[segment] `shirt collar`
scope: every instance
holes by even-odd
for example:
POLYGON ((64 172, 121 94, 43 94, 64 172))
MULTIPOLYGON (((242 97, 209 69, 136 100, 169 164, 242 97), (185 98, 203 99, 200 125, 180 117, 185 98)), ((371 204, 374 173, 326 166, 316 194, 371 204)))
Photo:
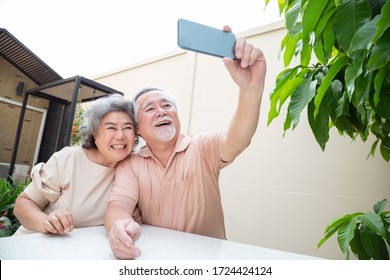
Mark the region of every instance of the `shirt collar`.
MULTIPOLYGON (((174 152, 177 153, 184 151, 188 146, 190 144, 191 138, 190 136, 182 134, 179 134, 179 136, 176 143, 174 152)), ((145 158, 153 156, 152 155, 152 153, 148 145, 146 145, 139 150, 138 155, 145 158)))

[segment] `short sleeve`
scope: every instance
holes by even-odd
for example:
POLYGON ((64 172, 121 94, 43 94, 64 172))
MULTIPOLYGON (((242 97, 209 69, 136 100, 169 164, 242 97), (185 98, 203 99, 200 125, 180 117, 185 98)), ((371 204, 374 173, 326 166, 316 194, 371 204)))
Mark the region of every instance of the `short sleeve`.
POLYGON ((233 160, 229 161, 224 161, 222 160, 219 147, 220 139, 222 136, 223 132, 216 133, 206 134, 201 134, 198 139, 201 149, 201 153, 204 160, 204 164, 210 166, 211 170, 214 170, 214 168, 218 168, 215 171, 219 172, 219 170, 227 166, 233 162, 233 160))
POLYGON ((137 179, 134 173, 130 163, 131 158, 123 159, 118 165, 116 169, 114 183, 110 194, 109 201, 120 201, 129 205, 134 209, 138 201, 139 197, 139 187, 137 179))
POLYGON ((24 192, 36 203, 43 208, 49 203, 53 203, 61 196, 62 192, 62 187, 59 181, 59 177, 58 166, 57 158, 53 155, 46 163, 40 163, 33 167, 31 174, 32 181, 27 187, 24 192))

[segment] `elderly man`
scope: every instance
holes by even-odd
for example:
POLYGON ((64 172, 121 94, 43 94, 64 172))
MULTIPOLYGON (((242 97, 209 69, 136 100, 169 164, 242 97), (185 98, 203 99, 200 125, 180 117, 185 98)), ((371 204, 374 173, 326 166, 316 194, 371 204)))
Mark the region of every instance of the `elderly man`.
MULTIPOLYGON (((140 255, 140 249, 134 245, 141 233, 140 226, 132 218, 137 205, 141 213, 143 223, 151 225, 225 239, 225 227, 218 180, 221 169, 233 161, 249 144, 257 128, 266 70, 266 63, 263 52, 241 38, 237 38, 235 49, 236 61, 226 57, 222 59, 233 80, 239 87, 239 99, 236 111, 226 130, 195 136, 188 136, 180 133, 180 122, 174 97, 163 89, 155 88, 146 88, 137 93, 133 98, 136 120, 138 124, 138 134, 146 141, 146 146, 138 152, 120 163, 118 166, 105 218, 105 224, 111 248, 118 259, 131 259, 140 255)), ((224 31, 232 31, 226 25, 224 31)))

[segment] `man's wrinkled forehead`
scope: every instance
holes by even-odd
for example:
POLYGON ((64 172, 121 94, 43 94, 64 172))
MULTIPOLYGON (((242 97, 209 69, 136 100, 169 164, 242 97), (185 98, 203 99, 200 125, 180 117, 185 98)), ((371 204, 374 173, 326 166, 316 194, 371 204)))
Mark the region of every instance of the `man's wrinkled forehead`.
POLYGON ((168 100, 165 95, 164 92, 157 90, 154 90, 143 93, 137 100, 138 105, 139 104, 144 103, 149 103, 153 101, 158 101, 163 100, 168 101, 168 100))
POLYGON ((161 102, 165 102, 169 103, 174 106, 175 105, 173 100, 170 97, 169 99, 169 95, 162 91, 158 90, 152 90, 142 94, 137 100, 138 105, 144 108, 152 104, 152 103, 161 102))

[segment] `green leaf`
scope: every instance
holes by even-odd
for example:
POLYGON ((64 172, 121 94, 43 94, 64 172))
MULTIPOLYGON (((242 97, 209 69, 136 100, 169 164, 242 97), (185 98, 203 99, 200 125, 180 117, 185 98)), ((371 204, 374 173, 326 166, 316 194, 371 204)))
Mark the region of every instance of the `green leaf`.
POLYGON ((298 70, 297 70, 299 66, 298 66, 294 68, 288 68, 284 70, 277 76, 276 81, 276 85, 274 89, 272 94, 271 95, 271 99, 273 95, 274 94, 280 90, 293 76, 295 76, 298 70))
POLYGON ((336 119, 332 118, 332 121, 339 131, 340 136, 341 135, 345 135, 346 134, 353 140, 355 140, 357 135, 357 130, 354 126, 350 119, 350 117, 344 115, 342 116, 341 116, 336 119))
MULTIPOLYGON (((284 10, 284 8, 286 4, 285 2, 288 0, 278 0, 278 5, 280 14, 282 14, 284 10)), ((268 2, 270 0, 266 0, 268 4, 268 2)))
POLYGON ((336 9, 335 5, 333 1, 331 1, 327 7, 327 8, 322 17, 320 17, 319 21, 316 28, 315 33, 316 37, 318 38, 322 37, 320 35, 327 26, 331 26, 332 28, 334 20, 331 20, 331 17, 335 17, 334 16, 336 9))
POLYGON ((344 255, 345 259, 349 259, 349 244, 353 238, 355 229, 358 222, 357 217, 353 217, 349 222, 344 224, 340 229, 338 233, 338 238, 337 238, 339 245, 340 248, 344 255))
POLYGON ((342 88, 342 83, 338 80, 334 80, 324 96, 319 112, 316 118, 314 118, 314 112, 315 108, 314 101, 310 102, 308 106, 308 118, 310 126, 315 137, 317 142, 320 146, 323 151, 325 150, 325 145, 329 139, 330 119, 330 114, 332 110, 336 110, 338 104, 338 100, 343 97, 342 88))
POLYGON ((328 2, 330 2, 333 0, 324 0, 320 1, 308 1, 307 5, 302 16, 302 23, 303 27, 302 36, 304 38, 308 38, 313 31, 314 31, 323 15, 325 13, 328 2))
MULTIPOLYGON (((332 235, 338 231, 338 229, 336 228, 332 228, 330 231, 326 232, 326 233, 323 237, 318 243, 317 245, 317 249, 318 249, 332 236, 334 236, 332 235)), ((343 225, 342 223, 341 225, 343 225)))
POLYGON ((293 128, 294 129, 298 123, 299 121, 300 114, 302 111, 308 104, 312 99, 314 97, 317 83, 316 79, 315 81, 306 81, 299 85, 292 94, 291 96, 290 105, 288 111, 288 113, 291 117, 293 128))
POLYGON ((283 105, 279 103, 284 103, 283 99, 287 98, 292 93, 292 89, 288 86, 285 88, 286 84, 290 84, 293 82, 290 82, 292 78, 297 72, 298 67, 294 67, 296 68, 287 69, 280 73, 277 78, 276 82, 276 86, 271 95, 270 109, 268 115, 268 121, 267 126, 271 123, 273 119, 279 115, 280 107, 283 105), (279 111, 278 108, 278 104, 280 104, 279 107, 279 111))
POLYGON ((296 77, 298 78, 293 78, 287 81, 287 82, 284 86, 281 91, 280 98, 279 106, 278 108, 278 112, 280 112, 282 106, 287 99, 288 99, 298 86, 302 84, 304 80, 300 77, 296 77))
MULTIPOLYGON (((385 81, 382 85, 381 91, 377 94, 381 95, 375 99, 375 92, 373 96, 370 96, 370 104, 374 110, 376 114, 380 117, 388 120, 389 122, 390 114, 390 105, 389 107, 390 101, 390 91, 387 85, 387 89, 385 86, 386 82, 385 81), (379 101, 376 104, 375 101, 379 101)), ((386 133, 384 130, 381 134, 382 136, 384 135, 388 135, 388 129, 386 133)))
POLYGON ((341 229, 342 224, 343 224, 350 221, 351 219, 360 215, 365 214, 361 212, 355 212, 357 213, 349 214, 344 214, 337 217, 333 220, 332 220, 330 224, 326 227, 325 232, 327 232, 333 229, 333 228, 337 228, 337 231, 340 227, 341 229))
POLYGON ((329 121, 330 109, 326 104, 322 103, 318 114, 316 119, 313 115, 315 108, 314 101, 313 101, 309 103, 308 108, 308 116, 309 124, 317 142, 320 146, 323 151, 325 150, 325 146, 329 138, 329 121))
POLYGON ((348 119, 350 122, 355 132, 358 133, 361 137, 364 136, 364 132, 366 128, 366 125, 361 121, 362 117, 357 111, 356 107, 351 103, 349 103, 349 112, 348 119))
MULTIPOLYGON (((318 242, 317 246, 317 250, 319 248, 335 233, 346 223, 349 221, 349 216, 348 219, 343 219, 335 221, 338 223, 333 223, 331 227, 328 226, 322 239, 318 242)), ((346 214, 345 216, 347 216, 346 214)))
POLYGON ((374 142, 371 147, 370 152, 367 157, 367 159, 370 155, 374 156, 375 155, 375 151, 377 147, 377 145, 379 141, 379 139, 378 139, 375 141, 374 142))
POLYGON ((379 69, 375 76, 374 85, 375 86, 374 101, 375 106, 377 106, 380 101, 380 95, 383 83, 387 75, 388 71, 388 67, 383 67, 379 69))
POLYGON ((364 249, 371 258, 375 260, 382 260, 389 259, 388 251, 387 250, 386 245, 382 237, 379 236, 373 232, 369 230, 366 226, 362 226, 359 233, 362 243, 364 249))
POLYGON ((373 134, 378 137, 381 138, 383 137, 382 126, 382 125, 381 121, 377 118, 375 118, 371 124, 370 131, 371 129, 372 134, 373 134))
POLYGON ((325 28, 323 34, 323 39, 324 51, 326 63, 328 62, 328 61, 332 56, 332 51, 334 47, 335 41, 335 37, 333 29, 334 15, 330 20, 329 18, 329 23, 325 28))
POLYGON ((373 207, 374 212, 379 215, 380 214, 382 213, 387 203, 387 199, 384 199, 376 203, 373 207))
POLYGON ((374 35, 377 28, 375 24, 378 20, 379 20, 380 16, 380 14, 373 19, 365 23, 355 34, 352 39, 351 44, 347 52, 348 56, 349 55, 355 51, 360 50, 369 50, 369 45, 374 35))
POLYGON ((351 240, 350 245, 351 249, 353 253, 357 256, 359 260, 370 260, 371 258, 371 257, 366 251, 361 240, 360 232, 358 228, 355 229, 354 238, 351 240))
POLYGON ((367 213, 357 217, 363 224, 364 225, 369 228, 372 232, 381 236, 384 238, 386 238, 386 230, 384 226, 383 222, 379 214, 375 213, 367 213))
POLYGON ((353 1, 343 1, 338 8, 335 21, 334 30, 338 42, 343 51, 347 51, 349 48, 353 37, 359 28, 371 19, 371 12, 370 7, 367 0, 355 0, 353 1))
POLYGON ((347 96, 346 92, 343 92, 342 96, 339 98, 336 109, 335 110, 335 117, 337 118, 343 115, 346 115, 346 112, 348 107, 346 107, 347 96))
POLYGON ((4 211, 10 209, 12 209, 14 206, 14 204, 8 204, 3 206, 2 207, 1 205, 0 210, 1 215, 3 212, 4 211))
POLYGON ((301 2, 302 1, 299 0, 295 1, 292 7, 286 12, 285 16, 286 22, 285 24, 289 34, 292 36, 290 37, 294 37, 297 35, 296 32, 297 31, 296 28, 295 28, 298 21, 300 14, 301 2))
MULTIPOLYGON (((284 132, 283 137, 285 133, 291 126, 291 124, 292 120, 290 115, 288 114, 287 113, 286 119, 284 123, 284 132)), ((290 108, 290 105, 292 104, 289 104, 288 108, 290 108)))
POLYGON ((310 44, 310 38, 308 37, 302 37, 302 48, 300 52, 300 56, 301 60, 300 61, 302 66, 308 66, 310 62, 312 50, 312 46, 310 44))
MULTIPOLYGON (((373 14, 374 15, 380 14, 381 12, 382 6, 389 0, 368 0, 369 3, 373 14)), ((293 0, 294 1, 296 0, 293 0)))
POLYGON ((328 89, 327 93, 324 95, 322 103, 326 102, 325 103, 333 110, 336 110, 338 106, 338 103, 339 99, 343 97, 344 92, 343 91, 343 84, 340 80, 336 79, 334 79, 331 84, 331 85, 328 89))
POLYGON ((390 161, 390 139, 389 137, 385 137, 387 138, 382 139, 380 147, 380 151, 383 158, 384 159, 388 162, 390 161))
POLYGON ((287 44, 291 39, 291 37, 289 33, 287 33, 283 39, 282 38, 280 49, 279 56, 280 58, 280 53, 283 52, 287 44))
POLYGON ((299 64, 298 66, 291 68, 287 68, 284 70, 277 76, 276 81, 276 87, 280 87, 281 85, 281 83, 286 83, 292 76, 296 75, 297 72, 300 67, 299 64))
POLYGON ((299 33, 298 35, 286 43, 286 45, 284 55, 284 64, 286 68, 290 63, 292 59, 296 54, 297 44, 300 41, 301 37, 299 33))
POLYGON ((302 83, 303 79, 301 78, 294 78, 287 81, 282 88, 280 88, 276 94, 273 97, 270 104, 270 110, 269 110, 267 126, 271 123, 273 119, 279 116, 280 110, 284 103, 287 99, 293 92, 297 86, 298 86, 302 83))
MULTIPOLYGON (((369 95, 371 87, 371 79, 372 75, 371 74, 366 76, 362 75, 358 76, 356 82, 356 88, 354 93, 352 94, 351 99, 352 104, 354 105, 357 111, 361 116, 365 116, 366 115, 366 111, 365 102, 369 99, 369 95)), ((363 124, 366 124, 365 118, 360 118, 360 122, 363 124)))
POLYGON ((325 56, 324 47, 322 43, 322 40, 318 40, 313 50, 314 50, 315 55, 318 61, 323 64, 326 64, 326 60, 325 56))
POLYGON ((341 56, 336 59, 333 64, 329 69, 328 73, 327 73, 322 81, 322 82, 317 91, 317 93, 315 97, 315 104, 316 108, 314 113, 314 117, 316 117, 318 113, 321 101, 326 91, 331 84, 333 80, 338 73, 346 64, 348 60, 349 59, 345 56, 341 56))
POLYGON ((364 213, 356 212, 358 213, 350 214, 344 214, 337 217, 333 220, 331 222, 326 228, 325 231, 324 236, 319 242, 317 246, 317 249, 322 246, 322 244, 326 241, 336 232, 347 223, 349 223, 349 222, 352 218, 362 214, 364 213))
POLYGON ((373 47, 367 68, 367 72, 371 72, 372 71, 380 68, 389 63, 390 59, 390 29, 383 34, 383 35, 376 43, 373 47))
POLYGON ((374 36, 371 41, 370 45, 375 44, 377 41, 388 28, 389 28, 390 24, 390 1, 387 1, 383 7, 382 8, 381 13, 381 17, 376 24, 377 28, 378 27, 374 36))

